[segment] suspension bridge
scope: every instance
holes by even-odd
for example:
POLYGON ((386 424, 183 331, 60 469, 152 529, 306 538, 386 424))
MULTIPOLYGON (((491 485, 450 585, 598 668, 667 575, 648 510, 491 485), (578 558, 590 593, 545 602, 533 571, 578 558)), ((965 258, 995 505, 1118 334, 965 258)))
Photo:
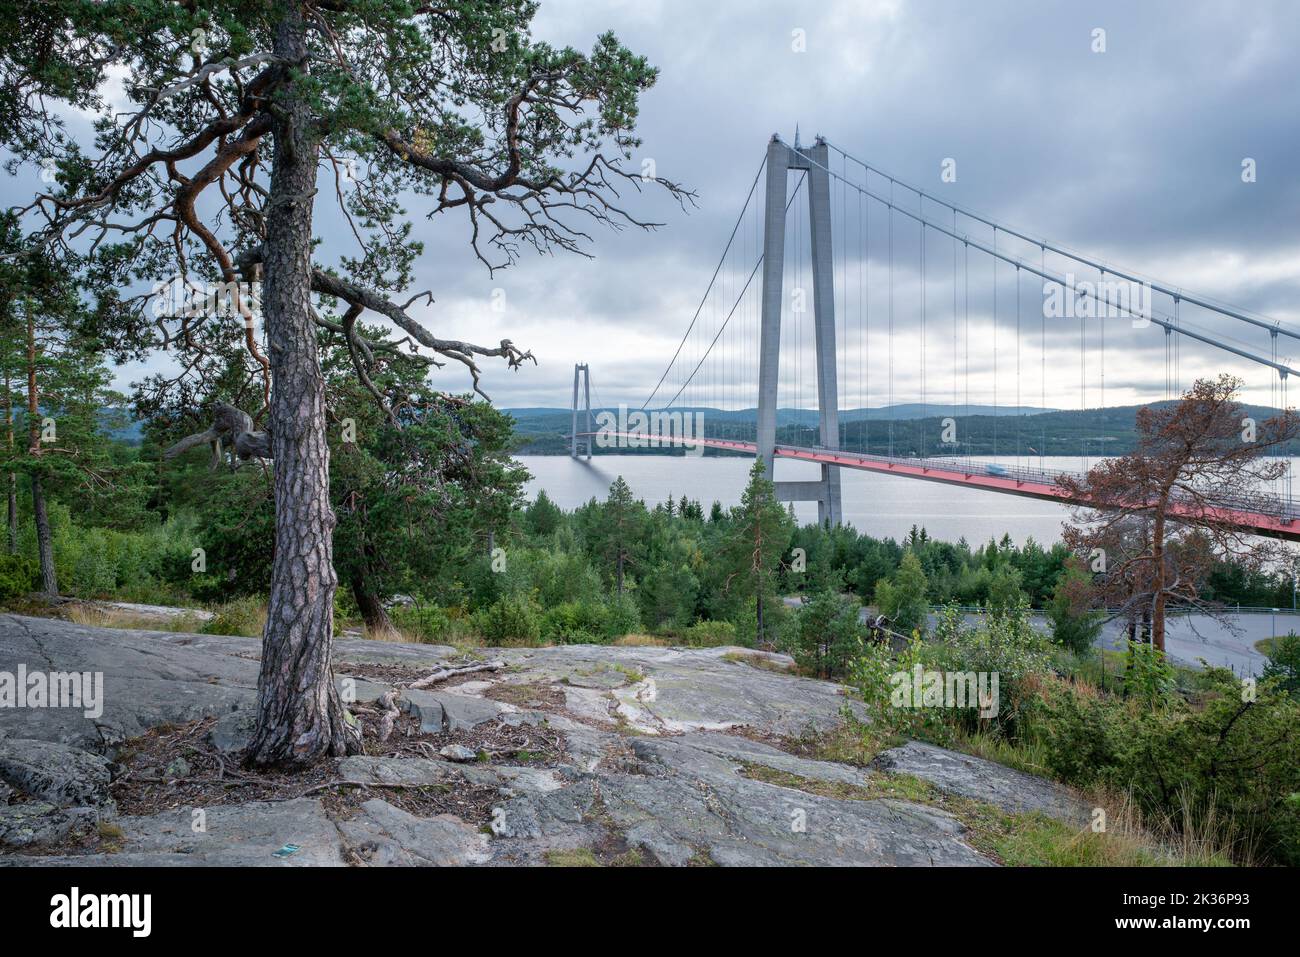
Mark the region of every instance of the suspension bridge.
MULTIPOLYGON (((708 448, 761 458, 771 479, 777 458, 817 463, 817 480, 774 481, 779 501, 817 501, 819 521, 842 521, 840 468, 853 469, 1079 505, 1058 481, 1063 472, 1045 462, 1054 440, 1040 414, 1068 388, 1077 354, 1077 406, 1081 410, 1106 408, 1106 356, 1149 349, 1149 336, 1164 334, 1164 393, 1141 395, 1144 401, 1176 398, 1192 376, 1218 371, 1225 357, 1267 379, 1269 408, 1286 408, 1290 358, 1280 348, 1300 339, 1300 334, 1273 320, 1181 289, 1038 237, 940 198, 844 151, 820 136, 808 147, 772 137, 714 271, 675 352, 628 427, 593 432, 590 367, 575 366, 570 454, 591 456, 593 438, 708 448), (967 432, 977 416, 985 417, 994 462, 977 458, 967 432), (916 420, 906 425, 894 413, 900 399, 916 403, 916 420), (707 430, 689 428, 691 415, 709 411, 707 430), (883 400, 885 413, 872 417, 872 403, 883 400)), ((1300 510, 1293 504, 1290 467, 1272 488, 1216 497, 1208 506, 1216 518, 1257 534, 1300 541, 1300 510)), ((1083 437, 1082 475, 1093 458, 1106 456, 1105 436, 1083 437)), ((1206 503, 1175 502, 1173 511, 1206 513, 1206 503)), ((1123 396, 1136 396, 1131 369, 1124 372, 1123 396)))

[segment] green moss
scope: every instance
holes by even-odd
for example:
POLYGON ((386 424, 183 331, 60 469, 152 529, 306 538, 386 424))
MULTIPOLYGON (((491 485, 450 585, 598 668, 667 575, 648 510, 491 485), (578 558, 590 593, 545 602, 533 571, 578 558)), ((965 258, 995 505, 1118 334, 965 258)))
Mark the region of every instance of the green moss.
POLYGON ((760 669, 789 675, 790 670, 779 662, 772 660, 761 654, 741 652, 728 652, 721 655, 721 660, 731 663, 748 665, 760 669))
POLYGON ((545 855, 548 865, 558 867, 598 867, 603 866, 590 848, 576 848, 569 850, 555 850, 547 851, 545 855))

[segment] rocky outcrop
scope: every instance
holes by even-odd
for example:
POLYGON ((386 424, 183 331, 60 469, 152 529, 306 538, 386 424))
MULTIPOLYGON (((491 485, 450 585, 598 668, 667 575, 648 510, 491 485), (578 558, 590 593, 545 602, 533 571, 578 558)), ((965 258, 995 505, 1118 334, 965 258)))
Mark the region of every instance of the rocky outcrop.
MULTIPOLYGON (((352 799, 342 811, 317 790, 294 791, 288 800, 178 808, 154 814, 117 816, 108 795, 119 744, 159 724, 214 718, 206 743, 229 761, 244 747, 252 728, 259 643, 244 638, 88 628, 53 620, 0 616, 0 671, 26 667, 104 672, 104 712, 94 720, 75 710, 0 710, 0 862, 12 864, 323 865, 385 866, 542 864, 595 848, 602 860, 759 865, 983 866, 991 862, 971 846, 961 820, 930 804, 882 797, 881 775, 906 772, 939 788, 1014 811, 1033 810, 1074 821, 1082 805, 1067 790, 1025 774, 916 743, 885 753, 874 770, 803 757, 766 742, 835 727, 855 705, 836 684, 783 674, 781 660, 753 662, 733 649, 581 646, 493 651, 506 666, 467 681, 402 692, 398 702, 420 733, 422 756, 357 755, 338 761, 333 770, 352 799), (70 831, 88 812, 114 835, 109 854, 56 853, 70 831), (494 733, 534 742, 504 752, 483 748, 494 733), (418 795, 448 797, 420 803, 418 795)), ((337 676, 344 699, 370 705, 392 686, 386 677, 426 674, 455 660, 453 648, 343 639, 336 643, 337 676)))
POLYGON ((1039 813, 1071 825, 1082 826, 1090 819, 1091 807, 1067 787, 994 762, 916 741, 880 753, 873 765, 886 773, 901 773, 922 779, 942 791, 991 804, 1009 813, 1039 813))

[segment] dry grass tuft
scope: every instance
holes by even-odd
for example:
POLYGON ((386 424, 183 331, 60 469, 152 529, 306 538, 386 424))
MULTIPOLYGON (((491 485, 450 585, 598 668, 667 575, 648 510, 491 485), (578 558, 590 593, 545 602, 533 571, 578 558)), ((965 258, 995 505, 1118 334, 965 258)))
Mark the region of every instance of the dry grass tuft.
POLYGON ((634 633, 624 635, 614 640, 611 644, 620 647, 667 647, 670 642, 666 639, 651 635, 634 633))
POLYGON ((204 623, 195 616, 188 615, 171 617, 138 615, 127 611, 78 602, 65 606, 61 611, 63 618, 75 624, 91 627, 172 632, 200 632, 204 623))

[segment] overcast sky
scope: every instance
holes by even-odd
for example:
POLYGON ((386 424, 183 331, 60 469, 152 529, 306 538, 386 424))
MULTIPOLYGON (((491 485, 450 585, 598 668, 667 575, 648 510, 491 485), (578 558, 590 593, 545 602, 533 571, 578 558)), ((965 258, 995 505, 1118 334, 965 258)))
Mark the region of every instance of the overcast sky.
MULTIPOLYGON (((640 404, 664 370, 708 281, 772 133, 793 142, 796 123, 805 144, 818 134, 903 180, 1034 235, 1300 328, 1300 56, 1300 10, 1294 2, 973 2, 849 0, 820 3, 542 0, 535 36, 584 49, 606 28, 661 69, 660 83, 643 98, 639 134, 659 173, 697 191, 699 207, 684 215, 662 197, 647 195, 633 208, 667 225, 654 233, 596 231, 590 260, 564 255, 529 258, 493 278, 466 252, 466 221, 452 212, 428 222, 413 201, 417 234, 428 246, 417 276, 438 300, 420 315, 438 335, 491 344, 506 335, 537 354, 539 365, 513 374, 489 364, 484 386, 500 406, 567 405, 575 361, 589 361, 601 401, 640 404), (942 163, 955 160, 956 182, 941 181, 942 163), (1253 159, 1257 181, 1243 183, 1242 162, 1253 159), (493 289, 505 290, 505 311, 492 311, 493 289), (1104 30, 1105 52, 1094 52, 1096 29, 1104 30)), ((841 262, 842 310, 850 330, 870 313, 867 349, 851 344, 841 375, 850 380, 845 404, 884 404, 885 221, 877 206, 867 238, 872 289, 858 298, 860 240, 853 198, 837 236, 855 248, 841 262)), ((1026 282, 1023 292, 1034 332, 1021 337, 1024 403, 1079 406, 1078 326, 1058 321, 1041 353, 1042 285, 1026 282)), ((1106 327, 1106 402, 1113 404, 1163 396, 1165 337, 1160 330, 1113 319, 1106 327)), ((929 239, 928 390, 932 400, 951 396, 953 377, 951 243, 929 239)), ((918 400, 918 301, 916 287, 916 228, 899 229, 895 402, 918 400)), ((989 401, 992 384, 990 261, 971 255, 971 401, 989 401)), ((1244 373, 1253 399, 1268 399, 1268 374, 1208 349, 1186 345, 1181 355, 1182 378, 1231 369, 1244 373)), ((1014 393, 1014 281, 1004 266, 998 315, 1001 402, 1014 393)), ((1184 311, 1186 321, 1267 353, 1269 336, 1232 320, 1184 311)), ((1101 353, 1094 346, 1082 375, 1096 405, 1101 353)), ((467 382, 450 368, 434 381, 441 388, 464 389, 467 382)), ((1279 338, 1279 356, 1300 352, 1300 342, 1279 338)), ((11 183, 4 188, 16 202, 25 186, 11 183)), ((141 372, 119 369, 121 387, 141 372)))

